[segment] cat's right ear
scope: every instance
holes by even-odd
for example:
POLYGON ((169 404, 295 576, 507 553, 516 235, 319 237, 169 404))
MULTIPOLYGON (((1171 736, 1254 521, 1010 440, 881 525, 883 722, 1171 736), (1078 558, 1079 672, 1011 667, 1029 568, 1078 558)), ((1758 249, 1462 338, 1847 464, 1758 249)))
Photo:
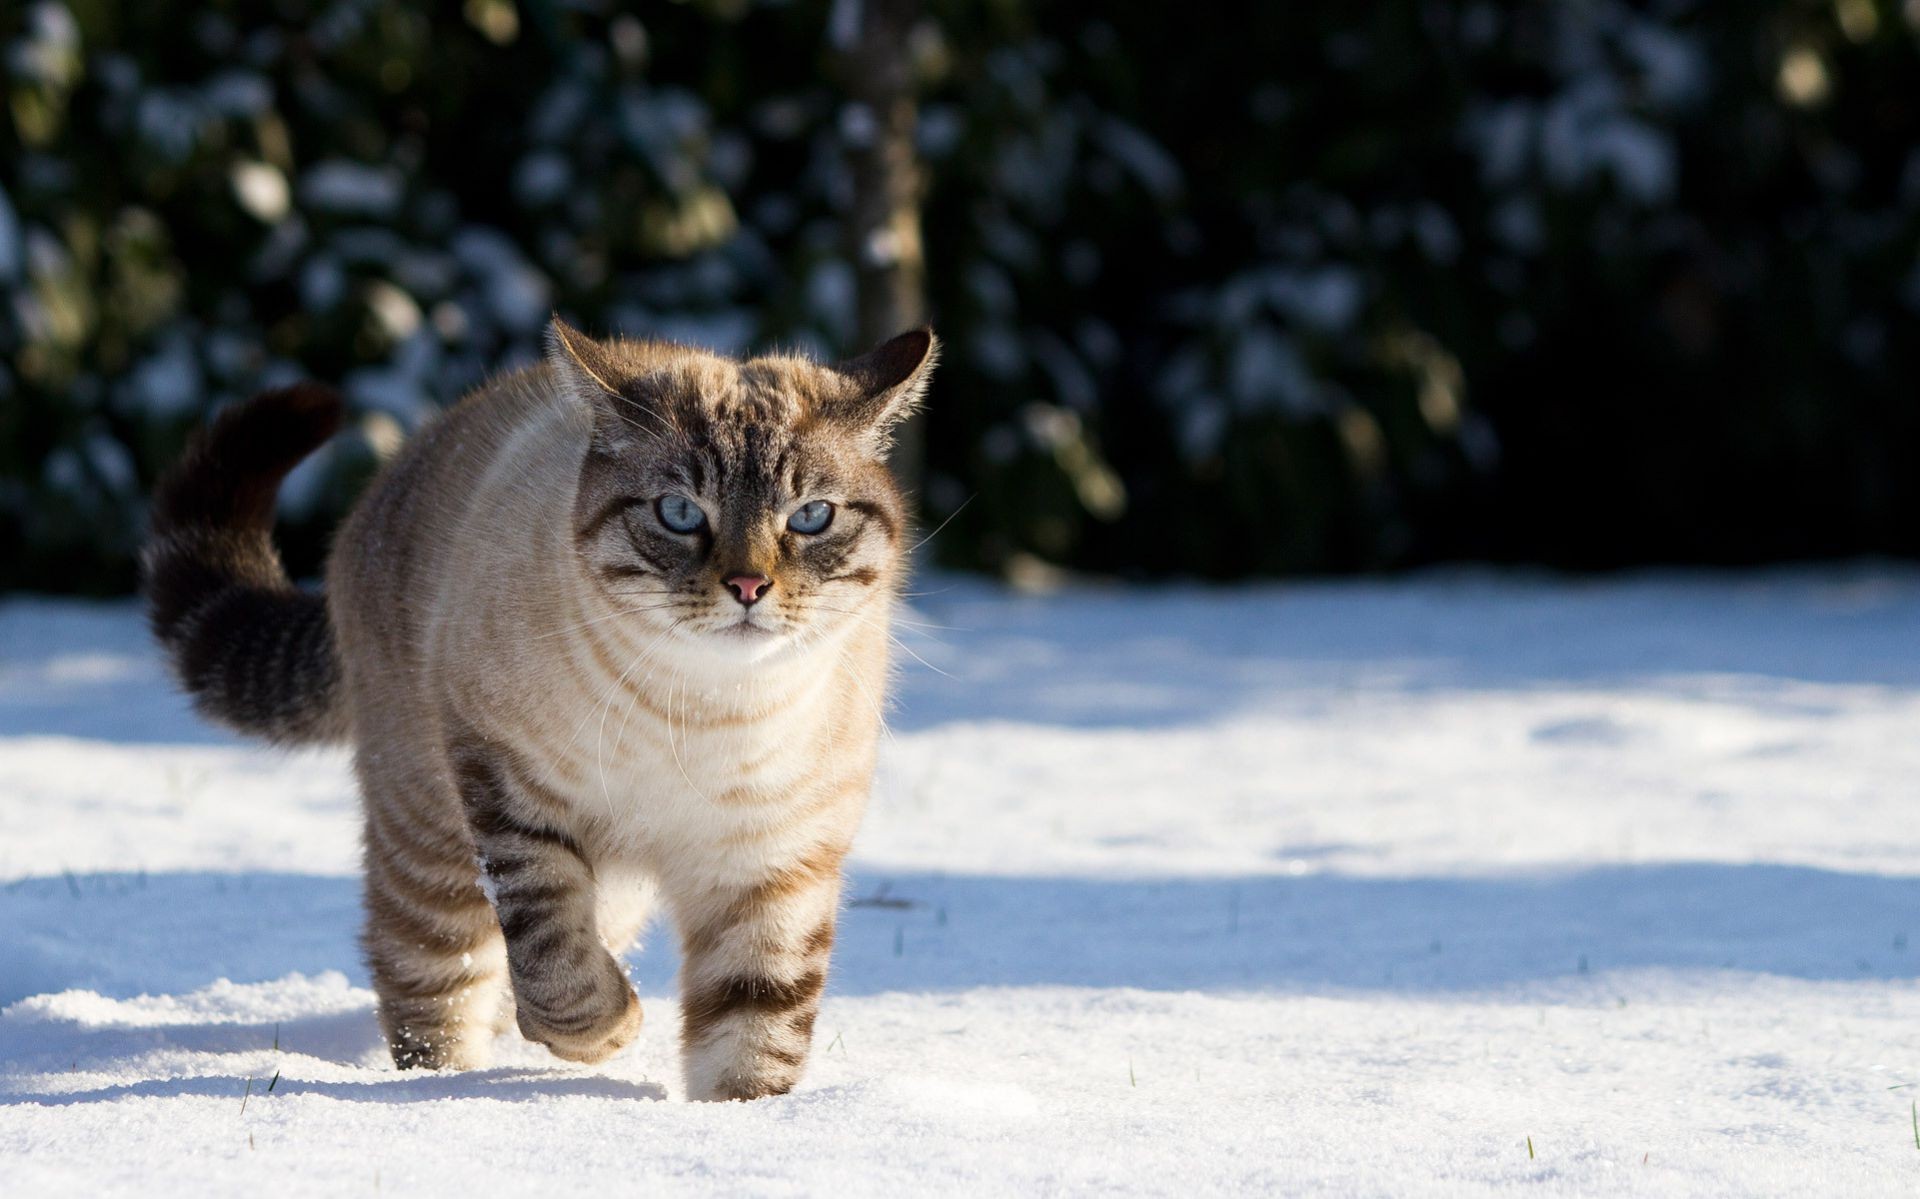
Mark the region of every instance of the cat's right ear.
POLYGON ((610 347, 580 332, 555 315, 547 329, 547 362, 557 378, 595 414, 596 440, 613 450, 633 434, 657 429, 660 421, 657 413, 634 394, 630 364, 622 363, 610 347))
POLYGON ((570 326, 557 315, 551 319, 547 331, 547 361, 558 377, 583 400, 595 404, 624 399, 616 380, 618 370, 607 347, 570 326))

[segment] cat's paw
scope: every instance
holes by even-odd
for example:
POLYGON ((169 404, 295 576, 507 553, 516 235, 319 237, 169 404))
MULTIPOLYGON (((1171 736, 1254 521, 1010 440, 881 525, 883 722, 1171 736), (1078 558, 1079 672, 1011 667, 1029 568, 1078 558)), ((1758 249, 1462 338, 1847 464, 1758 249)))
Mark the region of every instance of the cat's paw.
POLYGON ((543 1045, 561 1059, 589 1064, 601 1062, 633 1043, 644 1021, 641 1005, 630 984, 616 969, 608 982, 594 989, 592 993, 560 1010, 540 1007, 521 1000, 515 1014, 519 1030, 526 1039, 543 1045))
POLYGON ((773 1072, 760 1076, 731 1077, 713 1080, 690 1091, 689 1097, 697 1102, 732 1102, 749 1101, 790 1093, 796 1081, 788 1072, 773 1072))
POLYGON ((809 1051, 806 1043, 774 1047, 749 1040, 745 1043, 736 1040, 688 1048, 685 1061, 688 1098, 708 1102, 749 1101, 788 1093, 799 1080, 809 1051))

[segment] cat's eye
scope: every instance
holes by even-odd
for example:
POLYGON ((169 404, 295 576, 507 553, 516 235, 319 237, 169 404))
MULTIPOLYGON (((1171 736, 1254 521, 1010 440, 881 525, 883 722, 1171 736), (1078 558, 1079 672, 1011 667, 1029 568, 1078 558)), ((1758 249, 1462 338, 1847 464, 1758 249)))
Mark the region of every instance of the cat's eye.
POLYGON ((833 519, 834 507, 831 503, 823 500, 818 500, 807 503, 793 512, 788 521, 788 526, 792 531, 803 534, 817 534, 825 530, 833 519))
POLYGON ((656 500, 656 512, 662 524, 670 531, 681 534, 690 534, 698 531, 706 525, 707 519, 703 510, 689 497, 679 494, 669 494, 656 500))

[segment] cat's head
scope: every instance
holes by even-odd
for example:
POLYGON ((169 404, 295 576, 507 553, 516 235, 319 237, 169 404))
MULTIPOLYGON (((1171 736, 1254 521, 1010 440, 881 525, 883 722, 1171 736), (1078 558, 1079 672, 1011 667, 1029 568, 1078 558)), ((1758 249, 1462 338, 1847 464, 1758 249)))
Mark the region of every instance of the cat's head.
POLYGON ((884 460, 894 429, 920 402, 937 356, 937 341, 928 329, 901 334, 860 358, 830 366, 792 355, 739 360, 667 343, 589 338, 556 319, 549 330, 549 367, 592 413, 594 430, 582 471, 574 516, 576 543, 587 572, 636 621, 670 635, 727 645, 729 653, 751 658, 866 620, 898 584, 907 550, 904 504, 884 460))

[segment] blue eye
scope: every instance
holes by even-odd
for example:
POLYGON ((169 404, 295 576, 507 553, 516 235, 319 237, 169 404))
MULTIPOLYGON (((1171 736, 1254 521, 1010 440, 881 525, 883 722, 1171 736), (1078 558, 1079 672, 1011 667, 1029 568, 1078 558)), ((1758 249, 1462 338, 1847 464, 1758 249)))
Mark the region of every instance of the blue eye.
POLYGON ((811 535, 824 531, 831 523, 834 513, 834 506, 827 501, 817 500, 804 505, 789 516, 788 527, 794 532, 811 535))
POLYGON ((678 494, 670 494, 660 498, 656 503, 656 512, 663 525, 671 531, 681 534, 690 534, 698 531, 706 525, 707 519, 702 509, 691 498, 678 494))

